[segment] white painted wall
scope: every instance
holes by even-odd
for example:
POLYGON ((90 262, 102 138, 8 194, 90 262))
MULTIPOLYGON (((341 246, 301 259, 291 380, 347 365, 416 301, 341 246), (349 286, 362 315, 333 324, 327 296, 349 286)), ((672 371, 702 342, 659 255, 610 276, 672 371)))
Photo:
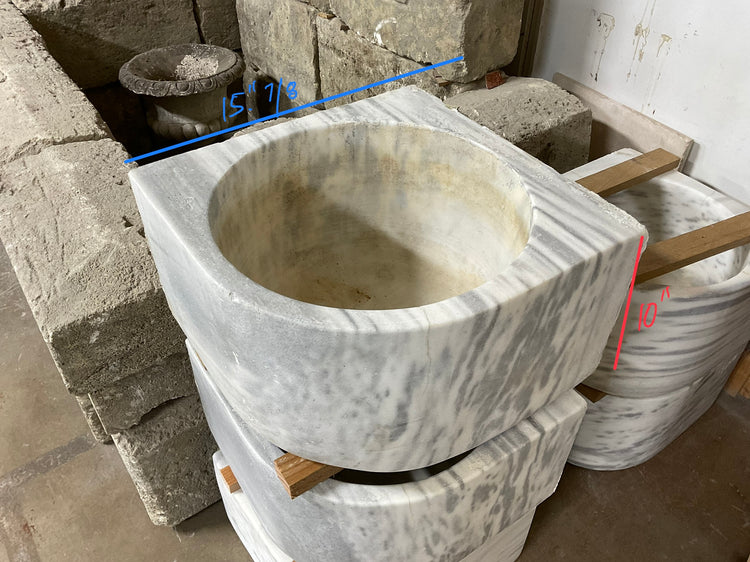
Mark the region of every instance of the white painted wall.
POLYGON ((535 60, 534 75, 551 81, 554 72, 561 72, 614 99, 694 138, 696 142, 685 170, 691 176, 750 204, 750 0, 547 0, 535 60))

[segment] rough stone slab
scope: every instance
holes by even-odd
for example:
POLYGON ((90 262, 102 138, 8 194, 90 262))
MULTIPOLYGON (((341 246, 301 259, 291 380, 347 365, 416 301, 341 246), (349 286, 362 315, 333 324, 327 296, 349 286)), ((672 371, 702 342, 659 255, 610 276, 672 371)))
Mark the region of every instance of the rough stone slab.
POLYGON ((314 7, 319 11, 327 13, 331 13, 332 9, 330 0, 302 0, 303 2, 308 4, 314 7))
POLYGON ((240 48, 239 26, 237 17, 235 0, 195 0, 195 13, 200 27, 200 31, 205 43, 217 45, 234 50, 240 48))
POLYGON ((237 15, 239 20, 242 48, 245 59, 265 74, 278 80, 282 77, 285 83, 296 82, 298 94, 295 104, 309 103, 319 98, 320 85, 317 72, 318 62, 316 21, 318 10, 297 0, 237 0, 237 15))
POLYGON ((106 126, 84 95, 65 73, 47 51, 43 41, 19 11, 7 0, 0 0, 0 117, 0 165, 26 153, 39 151, 42 147, 65 142, 106 138, 109 134, 106 126))
POLYGON ((75 82, 82 88, 98 86, 117 81, 120 66, 137 54, 155 47, 184 43, 200 42, 191 0, 165 0, 157 2, 150 0, 131 0, 124 2, 115 2, 108 0, 69 0, 65 3, 58 0, 13 0, 14 4, 19 8, 43 37, 50 52, 75 82))
POLYGON ((95 410, 91 401, 87 395, 77 395, 76 399, 82 411, 91 431, 91 432, 97 441, 103 443, 110 443, 112 440, 111 435, 106 431, 95 410))
POLYGON ((587 163, 591 134, 592 112, 575 97, 554 84, 541 79, 529 78, 509 78, 505 84, 491 90, 476 90, 462 93, 446 100, 446 104, 503 137, 528 153, 562 173, 587 163))
POLYGON ((89 394, 90 401, 106 433, 110 434, 125 430, 137 424, 143 416, 158 406, 171 400, 192 395, 197 392, 186 352, 182 352, 168 357, 162 362, 152 366, 139 373, 127 377, 105 388, 89 394))
POLYGON ((69 390, 76 394, 87 394, 144 369, 161 359, 182 350, 184 339, 167 306, 145 238, 139 230, 140 220, 126 174, 130 167, 122 163, 128 155, 118 142, 107 139, 48 147, 37 154, 17 159, 0 170, 0 234, 37 323, 69 390))
MULTIPOLYGON (((276 113, 276 94, 279 82, 272 77, 248 65, 243 75, 243 90, 245 94, 245 106, 247 110, 247 121, 253 121, 263 116, 271 115, 276 113), (269 84, 273 84, 273 90, 266 88, 269 84)), ((279 100, 278 112, 285 111, 303 105, 298 96, 295 100, 290 100, 288 96, 283 94, 279 100)), ((289 118, 301 117, 319 111, 321 105, 298 110, 289 116, 289 118)))
POLYGON ((447 79, 462 82, 467 82, 483 77, 488 71, 500 68, 511 62, 515 55, 520 34, 524 0, 444 0, 437 3, 432 0, 389 1, 369 0, 354 2, 350 0, 331 0, 332 11, 356 32, 370 41, 404 57, 426 64, 432 64, 464 55, 464 60, 442 68, 440 73, 447 79))
MULTIPOLYGON (((404 73, 423 68, 421 64, 395 54, 364 39, 348 28, 346 24, 339 18, 328 19, 317 17, 318 30, 321 92, 322 97, 328 97, 404 73)), ((439 86, 433 70, 340 98, 325 104, 329 108, 359 100, 407 85, 414 85, 440 98, 455 94, 464 89, 477 87, 477 84, 451 84, 446 87, 439 86)))
POLYGON ((141 423, 130 429, 113 435, 114 442, 153 523, 157 525, 173 526, 219 500, 220 494, 214 477, 211 456, 218 449, 208 428, 198 395, 175 400, 163 405, 143 419, 141 423))

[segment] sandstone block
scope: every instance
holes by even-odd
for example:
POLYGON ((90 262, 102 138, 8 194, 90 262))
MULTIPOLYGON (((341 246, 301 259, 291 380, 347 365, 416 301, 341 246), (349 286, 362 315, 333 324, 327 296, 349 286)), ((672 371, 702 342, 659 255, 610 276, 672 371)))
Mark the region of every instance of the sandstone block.
POLYGON ((239 19, 242 48, 246 61, 276 80, 283 79, 284 83, 296 82, 296 88, 299 95, 295 101, 296 105, 312 102, 318 98, 320 86, 317 74, 318 60, 316 22, 318 10, 307 4, 294 0, 237 0, 237 15, 239 19))
MULTIPOLYGON (((406 58, 397 55, 364 39, 349 29, 340 18, 328 19, 318 17, 318 31, 321 90, 322 97, 328 97, 401 74, 425 67, 406 58)), ((465 88, 475 88, 475 84, 466 85, 450 84, 444 87, 439 85, 433 71, 428 71, 419 74, 337 99, 325 104, 329 108, 359 100, 407 85, 415 85, 432 94, 442 98, 457 93, 465 88)))
POLYGON ((67 142, 106 138, 108 134, 106 126, 84 95, 48 53, 42 40, 23 16, 8 0, 0 0, 0 19, 2 26, 0 37, 0 165, 24 154, 38 152, 42 147, 67 142))
POLYGON ((44 39, 50 52, 75 82, 82 87, 97 86, 116 81, 120 66, 137 54, 155 47, 181 43, 200 42, 191 0, 167 0, 156 2, 149 0, 130 0, 126 2, 113 2, 109 0, 69 0, 65 3, 58 0, 13 0, 14 4, 20 9, 44 39))
POLYGON ((202 37, 206 43, 220 46, 234 50, 240 48, 239 26, 236 11, 235 0, 195 0, 195 11, 202 37))
POLYGON ((180 352, 134 375, 129 376, 109 386, 89 394, 90 401, 106 433, 111 434, 127 429, 137 424, 143 416, 158 406, 174 399, 192 395, 197 392, 186 352, 180 352))
POLYGON ((213 472, 211 457, 217 447, 206 422, 198 396, 179 398, 163 405, 151 413, 133 428, 113 435, 114 442, 153 523, 157 525, 173 526, 219 500, 220 496, 213 472))
POLYGON ((520 148, 562 173, 566 172, 587 162, 591 135, 591 112, 575 97, 551 82, 532 78, 510 78, 506 83, 491 90, 482 89, 459 94, 446 100, 446 104, 505 138, 520 148))
POLYGON ((82 411, 92 433, 96 440, 102 443, 110 443, 112 440, 111 436, 104 428, 93 406, 91 401, 87 395, 77 395, 76 399, 82 411))
POLYGON ((318 10, 322 12, 330 13, 332 11, 331 2, 330 0, 301 0, 304 2, 314 7, 318 10))
POLYGON ((441 75, 449 80, 467 82, 480 78, 489 71, 505 66, 514 58, 519 38, 524 0, 422 0, 396 1, 366 0, 355 2, 348 0, 330 0, 332 11, 355 31, 372 42, 397 54, 427 65, 462 56, 465 60, 441 68, 441 75))
POLYGON ((76 394, 87 394, 144 369, 163 358, 183 350, 183 337, 167 306, 149 250, 141 229, 139 216, 126 175, 129 167, 122 162, 128 155, 118 142, 106 139, 53 146, 9 163, 0 172, 0 234, 37 323, 69 390, 76 394))

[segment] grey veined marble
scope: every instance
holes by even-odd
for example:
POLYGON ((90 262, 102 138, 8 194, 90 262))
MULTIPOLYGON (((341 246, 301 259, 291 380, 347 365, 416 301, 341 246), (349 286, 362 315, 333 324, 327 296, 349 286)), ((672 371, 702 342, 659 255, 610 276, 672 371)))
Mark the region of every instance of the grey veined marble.
MULTIPOLYGON (((263 527, 251 503, 243 491, 230 493, 219 470, 229 465, 220 451, 214 454, 214 465, 225 510, 232 525, 254 562, 295 562, 292 558, 281 550, 273 541, 263 527)), ((520 556, 533 519, 534 509, 489 540, 465 558, 461 562, 512 562, 520 556)))
POLYGON ((629 468, 644 462, 656 455, 693 424, 713 403, 721 392, 739 357, 739 353, 717 366, 703 378, 685 387, 657 396, 642 398, 628 398, 609 395, 594 403, 588 401, 588 408, 568 461, 582 467, 599 470, 615 470, 629 468))
MULTIPOLYGON (((214 383, 188 343, 197 384, 208 422, 227 463, 231 466, 251 510, 228 503, 227 509, 238 533, 244 541, 253 542, 259 520, 265 533, 261 550, 270 549, 269 544, 298 562, 459 561, 474 553, 472 560, 485 560, 514 559, 523 543, 534 509, 555 490, 585 408, 585 401, 574 391, 569 391, 498 437, 478 447, 446 469, 418 481, 380 485, 352 483, 374 475, 336 476, 350 481, 329 479, 294 500, 290 499, 275 473, 273 463, 283 452, 260 436, 247 424, 242 421, 214 383), (481 552, 484 544, 493 552, 481 552), (504 537, 498 537, 512 527, 504 537)), ((250 549, 252 555, 271 560, 272 556, 250 549)))
POLYGON ((129 175, 170 308, 238 416, 268 441, 305 458, 339 466, 372 471, 397 471, 433 465, 488 441, 571 389, 594 370, 625 297, 643 228, 635 220, 422 91, 411 87, 291 121, 136 169, 129 175))
MULTIPOLYGON (((590 386, 621 397, 659 397, 678 390, 704 378, 740 352, 750 339, 750 262, 747 246, 715 256, 638 286, 634 290, 617 370, 613 366, 623 317, 615 324, 598 368, 585 382, 590 386), (644 320, 653 327, 646 327, 640 320, 641 312, 645 313, 651 303, 656 303, 644 320)), ((674 171, 609 198, 646 226, 652 243, 717 222, 748 210, 746 206, 678 172, 674 171)), ((639 154, 629 149, 619 151, 568 173, 566 177, 577 179, 639 154)))
MULTIPOLYGON (((612 370, 621 327, 622 316, 612 332, 600 365, 585 384, 611 394, 589 406, 569 459, 571 463, 592 469, 609 470, 628 468, 646 461, 661 451, 701 416, 716 399, 750 337, 750 263, 747 246, 702 261, 635 288, 617 370, 612 370), (641 320, 641 304, 644 310, 656 302, 655 312, 641 320)), ((745 206, 675 171, 610 198, 646 225, 652 241, 668 238, 711 224, 745 211, 745 206)), ((569 178, 576 179, 637 155, 634 150, 619 151, 566 174, 569 178)))

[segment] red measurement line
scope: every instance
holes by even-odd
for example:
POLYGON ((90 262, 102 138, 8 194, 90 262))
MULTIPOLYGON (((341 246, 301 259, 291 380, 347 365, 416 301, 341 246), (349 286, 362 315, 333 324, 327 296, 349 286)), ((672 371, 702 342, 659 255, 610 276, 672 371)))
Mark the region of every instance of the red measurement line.
POLYGON ((613 371, 617 369, 618 362, 622 345, 625 330, 634 287, 635 283, 636 275, 638 268, 644 237, 641 236, 637 255, 634 268, 625 310, 623 321, 613 368, 613 371))

